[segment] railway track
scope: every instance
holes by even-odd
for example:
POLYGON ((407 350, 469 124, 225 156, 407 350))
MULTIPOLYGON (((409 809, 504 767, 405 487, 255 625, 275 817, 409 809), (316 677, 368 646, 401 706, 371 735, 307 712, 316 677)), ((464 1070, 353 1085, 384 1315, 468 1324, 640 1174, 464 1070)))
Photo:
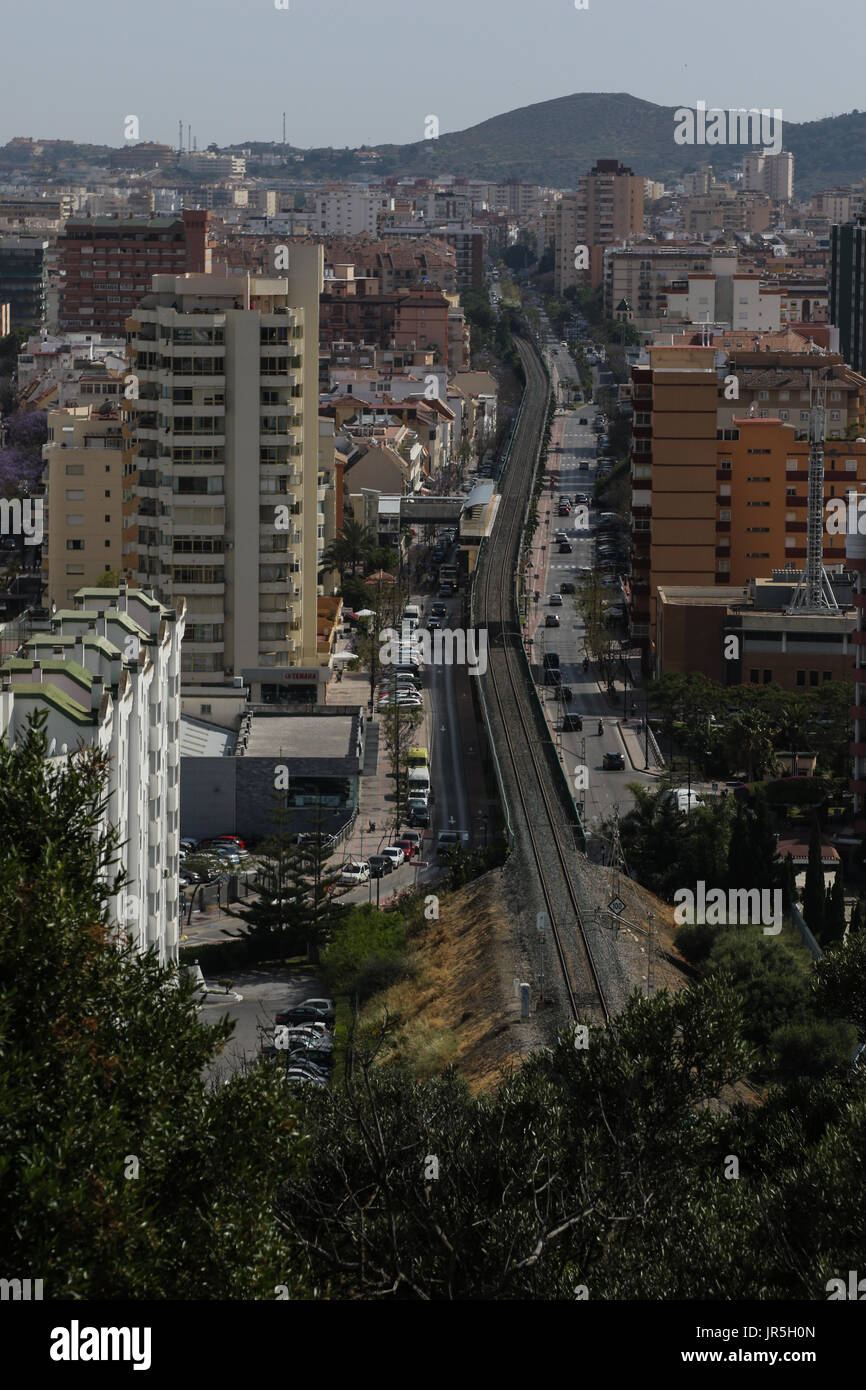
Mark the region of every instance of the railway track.
POLYGON ((527 686, 515 582, 527 502, 531 494, 539 444, 548 408, 549 384, 535 348, 522 339, 515 339, 526 376, 525 391, 504 475, 499 511, 491 542, 483 559, 476 620, 488 629, 488 686, 498 718, 522 818, 520 831, 535 864, 570 1012, 573 1020, 610 1022, 611 1013, 586 931, 567 861, 575 851, 569 835, 567 847, 563 835, 563 810, 553 786, 550 770, 538 753, 539 732, 531 702, 535 698, 527 686))

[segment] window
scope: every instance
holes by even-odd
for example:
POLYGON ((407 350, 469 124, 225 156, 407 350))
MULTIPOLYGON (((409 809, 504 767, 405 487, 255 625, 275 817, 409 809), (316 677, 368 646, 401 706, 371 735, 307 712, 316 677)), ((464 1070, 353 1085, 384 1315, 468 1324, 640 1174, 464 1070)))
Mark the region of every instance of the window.
POLYGON ((822 674, 822 678, 824 682, 832 680, 832 673, 829 671, 824 671, 822 674))
POLYGON ((795 486, 786 486, 786 497, 797 497, 797 490, 795 486))
POLYGON ((772 671, 769 669, 763 669, 763 682, 765 685, 771 683, 772 679, 772 671))
POLYGON ((770 476, 763 476, 753 475, 748 477, 747 480, 750 483, 770 483, 770 476))
POLYGON ((809 682, 810 686, 816 686, 819 684, 818 677, 818 670, 813 670, 809 672, 809 682))
POLYGON ((85 495, 83 490, 74 490, 66 489, 66 501, 72 501, 83 500, 85 495))
POLYGON ((787 421, 789 418, 789 412, 786 410, 779 410, 779 419, 787 421))
POLYGON ((105 540, 104 544, 105 548, 110 548, 111 544, 111 540, 105 540))
POLYGON ((721 509, 719 515, 719 521, 729 522, 731 519, 731 509, 721 509))
POLYGON ((66 524, 70 526, 79 526, 84 524, 84 516, 76 514, 72 515, 67 514, 66 519, 66 524))
POLYGON ((110 489, 106 489, 104 493, 105 498, 110 498, 111 494, 110 489))
POLYGON ((84 565, 66 565, 66 574, 69 576, 84 576, 84 565))
POLYGON ((798 687, 802 687, 806 685, 805 671, 799 669, 796 673, 796 684, 798 687))
POLYGON ((67 540, 66 545, 67 550, 84 550, 84 540, 67 540))
POLYGON ((200 704, 200 715, 210 715, 212 712, 212 704, 200 704))
POLYGON ((104 520, 106 523, 110 523, 112 517, 108 514, 104 514, 104 520))
POLYGON ((68 475, 74 475, 79 476, 84 474, 84 464, 67 464, 65 467, 65 473, 68 475))

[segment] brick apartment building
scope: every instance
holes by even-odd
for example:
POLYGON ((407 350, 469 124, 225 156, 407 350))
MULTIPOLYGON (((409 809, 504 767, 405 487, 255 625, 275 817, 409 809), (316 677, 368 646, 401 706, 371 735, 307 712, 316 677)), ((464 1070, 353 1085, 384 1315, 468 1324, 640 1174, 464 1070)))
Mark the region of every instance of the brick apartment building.
POLYGON ((95 330, 110 336, 124 337, 126 319, 143 296, 151 291, 151 277, 156 274, 210 273, 209 211, 189 210, 178 216, 144 218, 104 217, 70 219, 57 242, 58 269, 61 277, 59 312, 60 332, 95 330))

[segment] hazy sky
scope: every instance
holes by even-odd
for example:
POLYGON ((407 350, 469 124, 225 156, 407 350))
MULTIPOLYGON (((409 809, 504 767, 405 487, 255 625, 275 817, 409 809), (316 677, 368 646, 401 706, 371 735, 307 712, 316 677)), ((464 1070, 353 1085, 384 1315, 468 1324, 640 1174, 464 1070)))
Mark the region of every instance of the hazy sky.
POLYGON ((583 91, 623 92, 674 107, 703 99, 713 107, 781 107, 785 121, 808 120, 866 106, 859 62, 866 25, 866 0, 719 0, 588 0, 588 9, 579 11, 572 0, 279 0, 290 8, 278 10, 272 0, 0 0, 0 144, 17 135, 122 144, 125 115, 138 115, 141 138, 176 143, 178 118, 191 125, 199 147, 253 139, 280 141, 284 108, 289 142, 305 147, 423 140, 425 116, 435 113, 445 134, 522 105, 583 91))

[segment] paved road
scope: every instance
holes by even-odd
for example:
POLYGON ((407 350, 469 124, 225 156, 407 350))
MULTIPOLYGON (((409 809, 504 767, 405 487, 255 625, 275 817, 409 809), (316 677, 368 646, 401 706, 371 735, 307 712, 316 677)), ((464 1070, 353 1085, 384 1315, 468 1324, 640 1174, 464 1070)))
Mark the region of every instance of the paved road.
POLYGON ((299 974, 267 968, 247 968, 231 975, 234 991, 242 995, 242 1001, 210 1000, 201 1006, 199 1015, 202 1022, 213 1024, 227 1013, 235 1022, 235 1030, 223 1054, 210 1069, 212 1074, 227 1075, 257 1057, 260 1040, 259 1027, 273 1028, 276 1013, 307 998, 321 997, 326 993, 321 981, 311 975, 299 974))
MULTIPOLYGON (((623 815, 634 803, 625 783, 635 781, 650 785, 655 781, 644 773, 639 758, 637 770, 631 763, 637 749, 634 740, 623 741, 619 727, 623 708, 615 711, 598 686, 598 673, 592 665, 588 673, 583 673, 584 625, 570 596, 563 596, 562 607, 550 605, 549 599, 567 579, 579 586, 578 568, 594 568, 594 542, 590 531, 577 529, 571 524, 573 517, 560 519, 556 515, 557 495, 584 491, 591 497, 596 465, 596 437, 590 425, 597 410, 591 405, 557 416, 552 443, 562 443, 562 452, 550 452, 548 467, 559 479, 553 490, 544 493, 539 516, 550 512, 550 534, 544 551, 534 551, 535 570, 539 575, 539 624, 534 634, 532 662, 541 668, 545 650, 559 653, 563 682, 575 692, 569 709, 585 716, 583 733, 561 733, 561 705, 549 704, 550 713, 569 771, 581 764, 587 766, 586 814, 590 828, 611 815, 615 804, 623 815), (602 771, 602 752, 617 751, 625 753, 626 772, 602 771), (572 554, 558 555, 553 533, 562 528, 575 548, 572 554), (544 628, 545 614, 556 613, 561 618, 559 628, 544 628), (605 719, 605 733, 600 737, 596 729, 599 716, 605 719), (579 425, 580 417, 588 418, 589 425, 579 425)), ((552 701, 553 688, 542 689, 544 701, 552 701)), ((618 597, 618 588, 610 586, 611 597, 618 597)))

